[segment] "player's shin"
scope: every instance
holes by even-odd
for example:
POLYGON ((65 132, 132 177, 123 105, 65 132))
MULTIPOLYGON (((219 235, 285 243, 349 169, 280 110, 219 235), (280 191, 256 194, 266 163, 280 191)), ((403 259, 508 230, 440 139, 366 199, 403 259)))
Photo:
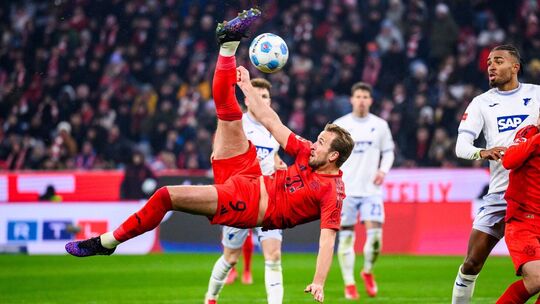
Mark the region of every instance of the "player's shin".
POLYGON ((242 117, 242 112, 235 95, 235 85, 237 80, 236 61, 234 56, 225 56, 219 55, 217 62, 213 80, 213 84, 212 88, 214 101, 215 103, 217 116, 220 120, 229 121, 240 120, 242 117))
POLYGON ((338 258, 343 278, 345 285, 355 285, 354 273, 354 269, 355 255, 354 251, 355 235, 353 230, 341 230, 339 233, 338 258))
POLYGON ((364 254, 364 264, 363 271, 366 273, 372 273, 373 266, 378 257, 381 250, 382 244, 382 228, 371 228, 366 231, 366 239, 363 250, 364 254))
POLYGON ((276 261, 271 261, 267 260, 265 263, 265 283, 267 295, 268 304, 281 304, 283 300, 283 296, 284 292, 282 271, 281 262, 280 260, 276 261))
POLYGON ((206 295, 206 299, 216 299, 221 291, 225 283, 225 280, 228 274, 232 267, 232 264, 227 263, 223 255, 216 261, 216 262, 213 268, 209 282, 208 289, 206 295))
POLYGON ((172 204, 170 194, 166 187, 162 187, 158 190, 157 190, 142 208, 131 216, 113 232, 113 237, 111 240, 109 233, 101 239, 107 243, 102 244, 105 247, 118 244, 151 230, 158 226, 165 215, 168 211, 172 210, 172 204), (115 239, 118 243, 114 244, 115 239))
POLYGON ((461 265, 460 265, 453 288, 452 300, 452 304, 466 304, 470 303, 474 290, 475 284, 476 278, 477 280, 478 275, 469 275, 463 274, 461 269, 461 265))

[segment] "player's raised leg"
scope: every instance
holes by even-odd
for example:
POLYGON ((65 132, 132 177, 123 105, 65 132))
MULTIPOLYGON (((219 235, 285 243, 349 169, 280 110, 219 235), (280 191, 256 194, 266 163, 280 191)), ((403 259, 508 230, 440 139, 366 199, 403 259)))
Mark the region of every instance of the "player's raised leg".
POLYGON ((171 186, 158 189, 141 209, 132 215, 116 229, 100 236, 81 241, 68 242, 65 247, 68 253, 75 256, 82 257, 97 255, 109 255, 113 253, 117 245, 128 240, 153 229, 158 226, 167 212, 173 210, 202 215, 211 216, 216 213, 218 196, 215 186, 171 186))
POLYGON ((473 229, 470 236, 468 247, 467 255, 463 264, 459 268, 453 288, 452 301, 453 304, 465 304, 470 303, 474 290, 476 280, 483 266, 491 251, 499 241, 499 239, 493 236, 478 230, 473 229))
POLYGON ((261 14, 258 9, 251 9, 240 13, 235 19, 218 24, 216 31, 217 40, 220 46, 220 49, 213 80, 213 94, 218 120, 213 149, 213 159, 224 159, 239 155, 247 151, 248 147, 248 142, 243 130, 241 120, 243 114, 235 95, 235 90, 237 78, 235 54, 241 39, 246 36, 246 32, 253 23, 261 14))
MULTIPOLYGON (((502 296, 498 299, 497 304, 512 303, 525 303, 536 294, 540 291, 540 260, 533 260, 526 263, 522 266, 522 271, 523 279, 515 282, 508 287, 502 296)), ((530 256, 527 258, 538 258, 538 256, 530 256)), ((540 303, 538 299, 535 303, 540 303)))

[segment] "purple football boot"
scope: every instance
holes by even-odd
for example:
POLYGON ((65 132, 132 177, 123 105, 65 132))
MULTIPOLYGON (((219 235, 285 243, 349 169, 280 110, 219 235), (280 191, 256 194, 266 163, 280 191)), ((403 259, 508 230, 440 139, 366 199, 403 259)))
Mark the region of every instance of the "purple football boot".
POLYGON ((81 241, 75 241, 67 243, 65 247, 66 251, 70 254, 74 256, 80 257, 84 257, 96 255, 111 255, 115 250, 115 248, 111 249, 106 248, 101 245, 101 241, 99 236, 81 241))
POLYGON ((229 21, 225 21, 218 24, 216 30, 216 35, 219 46, 226 42, 233 41, 240 41, 243 37, 247 37, 246 33, 249 28, 253 23, 256 20, 261 16, 261 11, 256 8, 251 8, 240 13, 233 19, 229 21))

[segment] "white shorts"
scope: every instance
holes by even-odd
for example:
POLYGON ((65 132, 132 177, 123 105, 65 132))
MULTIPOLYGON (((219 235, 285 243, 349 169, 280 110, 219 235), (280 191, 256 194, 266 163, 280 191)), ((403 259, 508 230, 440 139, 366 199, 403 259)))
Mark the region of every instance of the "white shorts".
MULTIPOLYGON (((249 229, 241 229, 227 226, 223 226, 222 242, 223 246, 232 249, 237 249, 241 248, 248 235, 249 229)), ((259 227, 254 229, 256 234, 257 234, 259 242, 261 242, 267 239, 274 239, 282 241, 282 230, 280 229, 270 230, 264 231, 259 227)))
POLYGON ((505 192, 499 192, 497 193, 491 193, 484 196, 483 199, 485 202, 476 215, 473 224, 473 228, 480 231, 500 239, 504 236, 504 229, 505 227, 504 222, 507 206, 504 196, 505 192))
POLYGON ((384 217, 385 219, 384 206, 382 196, 376 195, 375 196, 357 197, 351 197, 347 196, 343 202, 341 218, 341 227, 354 226, 358 220, 358 213, 360 213, 360 222, 369 221, 384 223, 384 217))

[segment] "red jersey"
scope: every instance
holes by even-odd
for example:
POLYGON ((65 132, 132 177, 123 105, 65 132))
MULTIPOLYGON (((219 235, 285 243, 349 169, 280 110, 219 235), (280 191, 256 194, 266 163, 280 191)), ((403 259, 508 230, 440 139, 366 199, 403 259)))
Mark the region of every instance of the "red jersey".
POLYGON ((345 197, 344 185, 341 178, 342 172, 336 175, 322 174, 317 173, 308 165, 312 143, 291 132, 284 152, 296 158, 294 163, 285 170, 277 170, 272 176, 264 176, 265 185, 269 196, 268 207, 263 222, 263 229, 289 228, 321 218, 320 227, 338 230, 340 225, 342 202, 345 197))
POLYGON ((515 140, 513 145, 506 150, 503 159, 503 166, 507 169, 511 170, 509 177, 509 185, 505 195, 508 205, 506 216, 506 220, 523 215, 523 213, 531 213, 540 215, 540 134, 537 134, 528 139, 522 137, 515 140))

